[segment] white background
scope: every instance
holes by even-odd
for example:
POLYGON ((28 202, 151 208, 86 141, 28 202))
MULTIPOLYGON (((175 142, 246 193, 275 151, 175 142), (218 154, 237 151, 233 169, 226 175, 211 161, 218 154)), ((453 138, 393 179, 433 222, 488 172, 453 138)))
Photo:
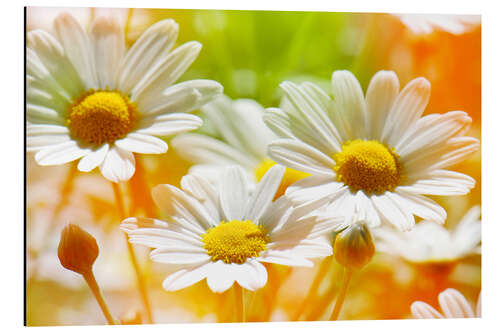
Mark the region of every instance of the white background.
MULTIPOLYGON (((361 12, 478 14, 482 14, 483 38, 482 44, 483 94, 482 115, 483 214, 483 247, 482 284, 483 318, 468 320, 414 320, 272 323, 242 324, 180 324, 141 326, 97 326, 90 329, 100 332, 122 331, 189 332, 235 331, 246 332, 257 330, 280 330, 288 332, 319 331, 324 332, 355 331, 372 332, 420 332, 424 330, 431 332, 450 330, 457 332, 474 331, 496 331, 500 325, 500 290, 499 286, 500 246, 500 190, 499 167, 500 145, 500 126, 499 84, 494 80, 500 80, 499 62, 500 26, 500 12, 497 7, 498 1, 421 0, 411 1, 370 0, 326 1, 314 0, 300 1, 254 0, 239 4, 235 1, 145 0, 82 0, 46 1, 4 1, 0 10, 0 65, 0 167, 0 236, 0 326, 5 333, 23 329, 24 294, 23 259, 23 159, 24 155, 23 144, 23 80, 24 52, 23 25, 23 6, 43 6, 177 8, 289 10, 361 12)), ((65 331, 87 332, 89 327, 49 327, 45 328, 29 328, 46 332, 65 331)))

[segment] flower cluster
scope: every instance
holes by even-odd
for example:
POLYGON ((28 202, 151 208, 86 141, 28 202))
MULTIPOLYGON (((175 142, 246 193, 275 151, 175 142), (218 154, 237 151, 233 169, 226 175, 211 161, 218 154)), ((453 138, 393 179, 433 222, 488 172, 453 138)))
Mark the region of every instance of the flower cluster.
MULTIPOLYGON (((382 70, 373 75, 365 92, 354 74, 346 70, 333 71, 329 92, 313 82, 283 81, 280 85, 282 96, 279 106, 262 105, 251 99, 232 99, 224 94, 222 84, 212 80, 200 79, 177 82, 199 55, 201 43, 193 41, 177 46, 178 26, 171 18, 150 25, 128 48, 122 22, 113 16, 97 16, 87 29, 69 14, 63 13, 54 20, 54 35, 42 30, 31 30, 27 36, 27 150, 41 166, 68 164, 75 161, 78 171, 90 172, 96 168, 112 183, 122 230, 126 235, 128 249, 137 278, 147 319, 153 322, 147 290, 133 245, 148 247, 150 261, 166 265, 169 272, 161 285, 169 293, 189 287, 205 279, 209 289, 215 293, 241 289, 253 292, 266 287, 275 266, 312 267, 322 258, 333 256, 345 272, 331 319, 338 318, 351 276, 369 264, 377 251, 399 256, 412 263, 451 262, 480 252, 481 232, 480 207, 473 207, 452 232, 442 226, 448 216, 440 198, 467 194, 476 185, 474 178, 450 168, 472 156, 479 148, 479 140, 466 134, 473 120, 463 111, 425 114, 431 92, 430 82, 422 77, 413 79, 402 87, 395 71, 382 70), (193 164, 178 186, 157 183, 149 192, 146 167, 136 167, 137 154, 165 154, 169 146, 167 140, 179 156, 193 164), (130 185, 130 199, 122 190, 130 185)), ((110 324, 119 322, 112 317, 91 272, 99 250, 94 237, 71 223, 63 232, 59 247, 59 257, 61 265, 84 276, 110 324)), ((438 297, 446 317, 475 316, 462 294, 449 288, 438 297)), ((426 303, 416 301, 410 308, 416 318, 443 316, 426 303)), ((312 288, 311 295, 323 277, 320 270, 312 288)), ((244 300, 240 300, 240 320, 244 320, 244 300)))

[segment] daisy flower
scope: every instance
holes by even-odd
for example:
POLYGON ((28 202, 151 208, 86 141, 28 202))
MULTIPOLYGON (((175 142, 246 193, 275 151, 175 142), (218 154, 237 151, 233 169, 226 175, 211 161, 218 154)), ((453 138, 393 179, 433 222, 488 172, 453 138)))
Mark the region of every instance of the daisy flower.
POLYGON ((457 35, 463 34, 471 29, 481 23, 481 17, 478 15, 454 15, 432 14, 392 14, 400 19, 402 23, 414 33, 419 35, 422 34, 429 34, 438 29, 457 35))
POLYGON ((400 256, 409 261, 418 263, 427 262, 439 262, 454 261, 470 255, 480 253, 481 249, 481 232, 480 209, 478 205, 469 210, 455 228, 452 232, 442 226, 430 221, 424 221, 420 222, 411 230, 405 233, 398 232, 390 227, 377 228, 373 232, 377 242, 377 250, 383 252, 395 255, 400 256))
MULTIPOLYGON (((207 134, 195 133, 188 133, 180 135, 173 139, 171 144, 180 156, 196 165, 190 168, 190 173, 196 173, 213 182, 217 180, 221 172, 229 165, 239 165, 245 170, 248 180, 252 183, 259 181, 263 176, 275 163, 267 156, 267 146, 278 137, 266 126, 263 120, 264 108, 254 100, 244 99, 232 100, 226 96, 222 96, 200 108, 205 119, 202 129, 206 129, 207 134)), ((310 175, 303 172, 287 168, 281 185, 277 192, 277 196, 281 196, 285 191, 287 186, 310 175)))
POLYGON ((185 113, 195 109, 222 93, 221 85, 211 80, 195 80, 174 84, 196 58, 202 46, 197 42, 188 42, 171 51, 178 35, 178 25, 172 20, 163 20, 153 25, 142 34, 128 51, 125 46, 123 29, 116 18, 101 16, 94 20, 87 33, 71 14, 63 13, 54 20, 55 37, 41 29, 27 33, 27 150, 36 152, 35 159, 39 165, 59 165, 79 159, 78 170, 87 172, 99 167, 103 176, 114 182, 127 181, 135 172, 135 159, 133 153, 155 154, 166 153, 168 145, 156 136, 168 136, 192 130, 201 126, 202 121, 199 117, 185 113))
POLYGON ((475 183, 474 179, 463 174, 445 169, 469 156, 478 149, 479 143, 477 139, 463 135, 471 123, 471 119, 466 113, 459 111, 422 116, 430 95, 430 84, 425 78, 418 78, 411 81, 400 92, 398 78, 393 71, 379 71, 371 80, 365 98, 359 82, 349 71, 335 71, 332 76, 332 86, 333 100, 317 86, 308 82, 298 85, 285 81, 281 85, 285 95, 281 108, 266 109, 264 120, 273 131, 281 137, 268 146, 270 157, 278 163, 313 175, 288 186, 286 195, 296 204, 327 196, 331 199, 327 209, 350 217, 356 213, 372 227, 380 225, 384 221, 391 223, 401 230, 410 230, 414 224, 414 215, 435 222, 443 223, 446 217, 446 211, 435 202, 423 195, 459 195, 468 193, 475 183))
POLYGON ((468 318, 481 317, 481 293, 478 295, 475 313, 472 306, 459 291, 449 288, 439 294, 438 299, 443 315, 441 313, 425 302, 419 301, 412 303, 411 310, 413 317, 417 319, 429 319, 452 318, 468 318))
POLYGON ((237 166, 227 167, 217 188, 196 174, 184 176, 181 182, 182 190, 170 185, 159 185, 153 189, 153 200, 171 218, 168 222, 147 218, 129 218, 123 221, 121 227, 129 236, 129 242, 155 248, 150 255, 151 260, 176 267, 177 271, 167 277, 162 284, 167 291, 174 291, 190 286, 205 278, 210 289, 215 292, 223 292, 231 287, 235 281, 242 287, 254 291, 264 286, 267 281, 267 272, 263 262, 292 266, 310 266, 314 264, 308 259, 332 255, 332 248, 325 236, 331 232, 342 217, 318 218, 310 213, 316 209, 319 202, 296 207, 292 207, 284 196, 273 202, 274 197, 285 171, 284 167, 277 165, 271 168, 252 191, 249 187, 243 169, 237 166))

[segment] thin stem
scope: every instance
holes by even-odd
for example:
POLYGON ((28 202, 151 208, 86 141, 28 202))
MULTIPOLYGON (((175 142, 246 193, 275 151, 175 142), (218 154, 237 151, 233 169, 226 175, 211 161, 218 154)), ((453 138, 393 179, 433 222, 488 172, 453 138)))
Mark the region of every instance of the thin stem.
POLYGON ((328 270, 331 266, 333 258, 333 255, 326 258, 322 261, 317 273, 313 281, 306 297, 297 309, 297 310, 291 320, 296 321, 298 320, 308 304, 311 304, 312 299, 316 296, 319 286, 323 280, 328 270))
MULTIPOLYGON (((148 323, 153 323, 152 311, 151 310, 150 302, 145 282, 133 247, 128 240, 128 235, 126 235, 126 242, 130 260, 134 269, 136 276, 138 287, 143 305, 145 310, 148 323)), ((120 217, 122 220, 126 217, 125 206, 123 201, 123 197, 120 189, 119 184, 112 182, 116 203, 119 209, 120 217)))
POLYGON ((98 303, 109 325, 116 325, 120 323, 116 320, 115 320, 110 311, 103 297, 94 275, 92 271, 82 274, 83 277, 87 283, 98 303))
POLYGON ((351 269, 345 268, 344 273, 343 281, 342 282, 341 289, 336 301, 335 306, 329 320, 332 321, 337 320, 339 315, 346 296, 347 291, 352 275, 353 271, 351 269))
POLYGON ((245 306, 244 297, 244 291, 242 287, 237 283, 235 283, 234 286, 235 303, 237 318, 237 322, 246 322, 245 306))

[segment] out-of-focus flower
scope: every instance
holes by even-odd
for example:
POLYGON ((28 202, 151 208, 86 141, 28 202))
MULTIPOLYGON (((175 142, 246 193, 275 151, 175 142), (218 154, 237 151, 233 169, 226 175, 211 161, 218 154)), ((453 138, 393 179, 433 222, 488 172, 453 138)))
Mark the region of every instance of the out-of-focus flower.
POLYGON ((480 253, 481 249, 481 232, 480 209, 478 205, 469 210, 452 232, 442 226, 430 221, 423 221, 419 223, 410 231, 406 233, 402 233, 388 227, 377 228, 373 231, 377 242, 377 249, 382 252, 400 256, 409 261, 418 263, 429 262, 437 262, 454 261, 472 254, 480 253))
MULTIPOLYGON (((288 187, 286 194, 296 205, 324 197, 329 197, 328 211, 350 216, 357 212, 372 228, 384 221, 396 226, 400 230, 410 230, 415 224, 414 215, 442 224, 446 218, 446 212, 441 206, 424 195, 456 195, 468 193, 476 182, 470 176, 444 169, 465 159, 479 148, 479 140, 464 136, 472 119, 464 112, 458 111, 422 116, 430 96, 430 83, 424 78, 413 79, 400 93, 398 77, 391 71, 380 71, 371 79, 365 99, 360 84, 349 71, 335 71, 332 76, 333 99, 315 85, 308 82, 298 85, 288 82, 280 84, 286 95, 280 109, 272 108, 266 111, 264 121, 282 138, 269 145, 269 154, 273 160, 288 167, 312 174, 288 187)), ((346 225, 339 225, 339 230, 346 225)))
POLYGON ((430 34, 436 29, 443 30, 456 35, 462 34, 480 24, 482 18, 478 15, 455 15, 433 14, 393 14, 396 16, 415 34, 430 34))
POLYGON ((326 241, 325 235, 331 231, 339 221, 340 217, 322 219, 310 213, 323 203, 314 203, 293 208, 284 196, 272 202, 285 170, 282 166, 276 165, 270 169, 253 190, 249 187, 244 171, 239 167, 228 167, 222 175, 218 189, 196 174, 183 177, 181 184, 182 190, 170 185, 159 185, 153 189, 153 198, 156 204, 170 216, 170 223, 150 218, 129 218, 123 221, 121 228, 129 234, 129 242, 155 248, 150 254, 151 260, 178 267, 176 272, 168 276, 162 284, 167 291, 175 291, 189 286, 205 278, 210 289, 215 292, 223 292, 232 286, 235 281, 244 288, 254 291, 264 286, 267 281, 267 272, 262 262, 293 266, 312 266, 311 258, 327 256, 332 253, 331 245, 326 241))
POLYGON ((56 7, 27 7, 27 13, 26 25, 27 31, 35 30, 36 29, 41 29, 53 33, 53 23, 57 16, 65 12, 71 14, 81 25, 86 27, 91 20, 92 14, 92 9, 90 8, 66 7, 68 8, 56 7))
POLYGON ((452 288, 448 288, 439 294, 438 299, 443 314, 442 314, 434 308, 425 302, 419 301, 412 303, 411 310, 413 317, 417 319, 428 319, 451 318, 466 318, 481 317, 481 294, 479 294, 475 313, 471 305, 460 292, 452 288))
POLYGON ((168 145, 156 136, 173 135, 198 128, 203 123, 199 117, 186 113, 198 108, 222 92, 222 85, 210 80, 195 80, 174 84, 196 58, 202 46, 197 42, 188 42, 169 52, 178 35, 178 25, 172 20, 163 20, 148 28, 127 52, 125 45, 123 29, 117 18, 100 16, 94 20, 88 33, 82 27, 75 18, 64 12, 55 19, 54 26, 57 38, 42 30, 35 30, 28 33, 27 66, 27 151, 36 151, 35 159, 39 165, 58 165, 79 159, 78 170, 87 172, 99 167, 103 176, 114 182, 126 181, 134 174, 135 160, 133 153, 157 154, 166 152, 168 145))
POLYGON ((67 269, 80 274, 85 274, 91 271, 94 263, 99 253, 99 249, 95 238, 87 232, 82 229, 77 225, 70 224, 64 228, 61 233, 61 238, 58 249, 58 255, 61 265, 67 269))
MULTIPOLYGON (((267 155, 267 146, 277 137, 265 124, 262 119, 264 111, 263 107, 252 99, 241 99, 233 101, 225 96, 223 96, 201 108, 203 113, 206 117, 205 126, 211 131, 211 135, 190 133, 180 135, 173 139, 171 144, 182 157, 198 165, 191 167, 190 172, 199 174, 207 179, 216 180, 224 168, 230 165, 239 165, 246 171, 248 179, 252 182, 259 181, 263 176, 275 163, 267 155)), ((309 175, 303 172, 287 168, 281 185, 276 196, 281 196, 289 185, 309 175)))
POLYGON ((336 235, 334 246, 334 250, 335 258, 339 264, 349 269, 361 269, 369 262, 370 262, 375 252, 375 248, 369 228, 364 221, 357 221, 336 235))

